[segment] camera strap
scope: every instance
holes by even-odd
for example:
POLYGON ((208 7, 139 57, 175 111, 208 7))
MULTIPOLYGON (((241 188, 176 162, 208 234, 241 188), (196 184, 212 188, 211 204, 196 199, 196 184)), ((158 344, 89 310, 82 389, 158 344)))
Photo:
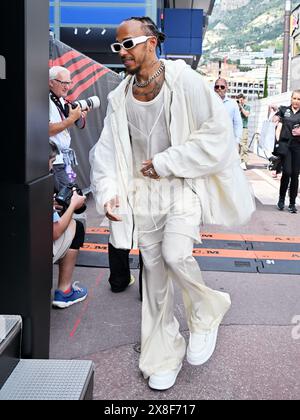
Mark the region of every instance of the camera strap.
MULTIPOLYGON (((50 90, 50 97, 56 106, 62 118, 62 120, 69 117, 69 111, 68 104, 72 105, 72 103, 68 101, 64 101, 66 102, 65 107, 62 104, 59 98, 50 90)), ((76 126, 80 129, 81 129, 85 128, 86 122, 84 117, 81 117, 80 119, 75 122, 76 126)))
POLYGON ((59 98, 50 90, 50 98, 56 106, 58 109, 62 117, 62 119, 67 118, 67 116, 66 111, 59 98))

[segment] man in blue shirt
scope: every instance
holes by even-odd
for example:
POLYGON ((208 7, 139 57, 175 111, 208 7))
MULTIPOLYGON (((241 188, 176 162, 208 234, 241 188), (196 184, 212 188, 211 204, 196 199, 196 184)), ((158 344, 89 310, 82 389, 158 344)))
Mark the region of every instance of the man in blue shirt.
POLYGON ((242 137, 243 131, 243 124, 238 105, 235 100, 231 99, 227 96, 228 86, 227 82, 224 78, 220 78, 215 81, 214 89, 216 93, 220 96, 229 115, 232 122, 234 134, 237 144, 239 145, 242 137))

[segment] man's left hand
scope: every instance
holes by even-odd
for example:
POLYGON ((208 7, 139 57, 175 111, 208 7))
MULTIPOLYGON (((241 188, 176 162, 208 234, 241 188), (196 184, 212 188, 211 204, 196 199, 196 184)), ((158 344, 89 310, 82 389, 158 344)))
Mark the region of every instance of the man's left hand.
POLYGON ((152 160, 147 160, 142 162, 143 167, 141 170, 141 174, 142 172, 143 176, 148 177, 154 179, 159 179, 160 177, 156 172, 152 163, 152 160))
POLYGON ((87 113, 92 109, 89 108, 84 111, 82 111, 81 116, 81 117, 85 119, 87 115, 87 113))

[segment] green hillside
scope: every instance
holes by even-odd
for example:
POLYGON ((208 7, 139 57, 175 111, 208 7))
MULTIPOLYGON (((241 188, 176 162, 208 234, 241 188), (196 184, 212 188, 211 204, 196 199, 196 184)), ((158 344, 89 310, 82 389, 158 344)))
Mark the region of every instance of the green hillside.
MULTIPOLYGON (((282 0, 250 0, 250 2, 245 6, 232 11, 227 11, 221 10, 220 6, 217 4, 210 19, 208 29, 205 36, 204 43, 204 50, 207 52, 217 49, 221 51, 227 50, 231 47, 241 49, 243 49, 249 46, 255 51, 259 50, 262 48, 275 47, 277 51, 281 51, 282 47, 284 20, 284 6, 285 2, 282 0)), ((296 7, 297 2, 294 1, 296 7)))

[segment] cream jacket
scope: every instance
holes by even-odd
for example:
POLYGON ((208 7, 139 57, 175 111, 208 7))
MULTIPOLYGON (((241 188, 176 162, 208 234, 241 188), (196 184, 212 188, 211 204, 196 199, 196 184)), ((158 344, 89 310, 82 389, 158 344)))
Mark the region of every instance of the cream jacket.
MULTIPOLYGON (((163 152, 153 156, 153 164, 157 173, 162 177, 173 176, 185 179, 188 184, 199 196, 202 209, 202 222, 208 224, 216 224, 228 226, 239 225, 248 222, 255 208, 254 199, 245 175, 241 168, 231 122, 224 110, 224 106, 220 98, 211 90, 202 77, 182 60, 173 61, 165 59, 165 80, 167 87, 164 99, 165 103, 166 120, 169 127, 171 146, 163 152)), ((122 222, 112 222, 110 242, 117 248, 130 249, 137 246, 134 218, 130 201, 130 191, 133 176, 132 155, 125 105, 125 99, 130 77, 129 75, 116 89, 109 94, 109 103, 102 133, 99 140, 90 153, 91 173, 91 183, 98 213, 104 214, 104 204, 117 195, 120 197, 120 207, 116 210, 122 217, 122 222)))

